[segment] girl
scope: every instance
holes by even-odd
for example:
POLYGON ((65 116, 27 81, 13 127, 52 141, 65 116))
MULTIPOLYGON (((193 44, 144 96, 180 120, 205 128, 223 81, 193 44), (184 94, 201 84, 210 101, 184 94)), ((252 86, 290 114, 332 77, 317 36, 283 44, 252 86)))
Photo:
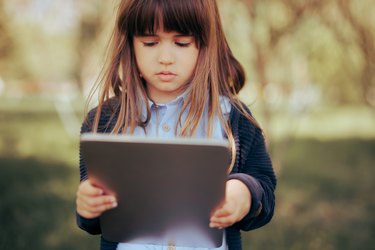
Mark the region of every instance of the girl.
MULTIPOLYGON (((238 100, 237 94, 244 84, 245 78, 243 69, 230 50, 224 34, 215 0, 121 0, 119 6, 116 26, 111 41, 111 53, 108 66, 104 73, 98 106, 89 112, 80 132, 113 133, 166 137, 182 136, 191 137, 227 138, 231 143, 232 157, 226 189, 226 197, 222 205, 213 212, 210 221, 209 227, 225 228, 225 235, 222 246, 216 249, 241 249, 241 241, 240 230, 251 230, 262 226, 269 222, 273 214, 275 201, 274 192, 276 181, 270 158, 266 150, 261 130, 245 105, 238 100)), ((84 160, 80 157, 80 173, 81 181, 77 193, 77 221, 80 228, 92 234, 100 234, 101 230, 98 217, 104 212, 117 206, 116 197, 104 194, 100 187, 93 186, 88 179, 84 160)), ((132 244, 128 242, 117 243, 101 239, 101 249, 165 249, 166 246, 132 244)))

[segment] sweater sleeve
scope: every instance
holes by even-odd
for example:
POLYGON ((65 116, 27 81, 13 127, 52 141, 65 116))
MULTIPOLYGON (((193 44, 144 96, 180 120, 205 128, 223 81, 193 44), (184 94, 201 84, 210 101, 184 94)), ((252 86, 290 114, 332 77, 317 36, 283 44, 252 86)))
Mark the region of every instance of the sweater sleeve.
MULTIPOLYGON (((99 218, 88 219, 83 217, 76 212, 76 221, 78 226, 83 230, 91 234, 101 234, 101 230, 99 220, 99 218)), ((82 125, 81 130, 81 134, 91 132, 91 128, 92 122, 94 118, 95 112, 95 110, 91 110, 93 111, 90 111, 82 125)), ((81 145, 79 151, 79 161, 80 179, 80 183, 88 178, 86 166, 83 157, 81 149, 81 145)))
POLYGON ((230 173, 229 179, 237 179, 243 182, 248 188, 251 194, 251 207, 249 213, 240 221, 235 224, 234 227, 246 231, 258 228, 266 224, 271 220, 274 211, 275 201, 274 191, 276 186, 276 178, 273 170, 272 163, 266 148, 264 138, 261 130, 257 128, 250 122, 244 116, 240 115, 238 121, 238 125, 234 134, 237 146, 237 152, 236 160, 237 166, 231 174, 230 173))
MULTIPOLYGON (((109 133, 113 128, 117 118, 115 115, 119 107, 119 104, 117 98, 110 98, 107 102, 103 104, 98 125, 98 133, 109 133)), ((76 212, 76 217, 77 225, 82 229, 87 232, 91 234, 101 234, 101 231, 99 218, 87 219, 81 216, 76 212)), ((92 132, 92 128, 97 110, 97 107, 88 113, 86 118, 82 125, 81 130, 81 134, 86 133, 92 132)), ((81 182, 88 178, 87 170, 82 153, 80 146, 79 157, 80 179, 81 182)))

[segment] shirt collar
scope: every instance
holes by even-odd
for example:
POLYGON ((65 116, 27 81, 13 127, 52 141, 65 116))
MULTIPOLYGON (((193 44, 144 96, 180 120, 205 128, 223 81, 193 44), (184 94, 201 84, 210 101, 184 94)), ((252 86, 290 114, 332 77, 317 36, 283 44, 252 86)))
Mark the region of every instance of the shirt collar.
POLYGON ((187 88, 184 92, 171 101, 167 103, 159 104, 152 101, 151 99, 147 98, 147 106, 146 107, 145 102, 142 102, 142 116, 144 120, 147 116, 147 107, 148 105, 148 108, 152 109, 152 107, 166 107, 166 108, 177 105, 178 104, 184 104, 184 103, 188 97, 188 96, 190 93, 191 88, 187 88))
POLYGON ((175 105, 181 102, 184 103, 187 97, 190 92, 190 88, 188 88, 181 94, 174 99, 167 103, 165 103, 159 104, 154 102, 148 98, 148 103, 149 107, 156 106, 164 106, 169 107, 167 106, 175 105))
MULTIPOLYGON (((178 96, 173 100, 165 104, 158 104, 147 98, 147 104, 150 109, 157 106, 160 107, 166 107, 168 108, 169 106, 176 105, 180 103, 184 104, 184 103, 188 97, 191 91, 191 89, 189 86, 182 94, 178 96)), ((231 103, 229 98, 227 97, 220 96, 219 99, 221 110, 223 114, 223 115, 227 115, 230 113, 232 106, 231 108, 231 103)), ((145 102, 142 102, 142 120, 146 119, 147 115, 147 107, 145 102)))

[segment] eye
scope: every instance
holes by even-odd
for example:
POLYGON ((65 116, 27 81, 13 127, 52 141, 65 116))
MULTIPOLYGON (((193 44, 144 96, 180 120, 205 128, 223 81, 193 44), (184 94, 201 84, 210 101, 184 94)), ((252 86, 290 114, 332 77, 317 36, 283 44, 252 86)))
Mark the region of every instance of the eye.
POLYGON ((191 42, 175 42, 176 45, 180 47, 188 47, 193 43, 191 42))
POLYGON ((188 47, 195 43, 194 42, 195 40, 193 36, 187 35, 183 35, 181 36, 177 36, 174 42, 175 42, 176 45, 180 47, 188 47))
POLYGON ((154 41, 144 41, 142 42, 145 47, 152 47, 158 44, 158 42, 154 41))

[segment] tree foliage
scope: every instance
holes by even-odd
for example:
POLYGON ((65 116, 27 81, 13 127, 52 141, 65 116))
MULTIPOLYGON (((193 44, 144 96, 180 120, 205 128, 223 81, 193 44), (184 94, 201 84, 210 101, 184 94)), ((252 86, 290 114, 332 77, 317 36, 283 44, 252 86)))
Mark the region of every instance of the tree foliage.
MULTIPOLYGON (((261 100, 271 99, 276 95, 282 95, 286 98, 291 95, 295 89, 309 87, 319 90, 323 104, 358 104, 375 105, 375 18, 373 14, 375 2, 371 0, 356 1, 352 0, 238 0, 229 1, 218 0, 219 5, 228 39, 235 54, 246 67, 249 83, 255 84, 261 100)), ((93 79, 100 69, 96 66, 103 63, 104 50, 110 35, 108 31, 113 24, 113 13, 119 0, 105 1, 98 0, 88 1, 42 1, 38 0, 26 1, 0 1, 0 75, 8 85, 17 80, 23 86, 28 86, 32 82, 54 82, 65 81, 75 85, 83 92, 87 82, 93 79)))
MULTIPOLYGON (((320 87, 325 103, 360 103, 375 106, 375 20, 372 14, 375 7, 375 3, 370 0, 357 1, 351 0, 309 0, 305 1, 291 0, 238 0, 233 2, 221 1, 221 4, 233 8, 224 8, 229 11, 247 10, 247 17, 243 17, 243 32, 248 32, 248 51, 252 77, 258 84, 261 95, 270 83, 276 83, 287 92, 296 85, 311 84, 320 87)), ((227 30, 231 29, 231 17, 228 18, 227 30)), ((232 34, 231 38, 235 39, 236 34, 232 34)), ((243 40, 243 33, 239 38, 243 40)))

